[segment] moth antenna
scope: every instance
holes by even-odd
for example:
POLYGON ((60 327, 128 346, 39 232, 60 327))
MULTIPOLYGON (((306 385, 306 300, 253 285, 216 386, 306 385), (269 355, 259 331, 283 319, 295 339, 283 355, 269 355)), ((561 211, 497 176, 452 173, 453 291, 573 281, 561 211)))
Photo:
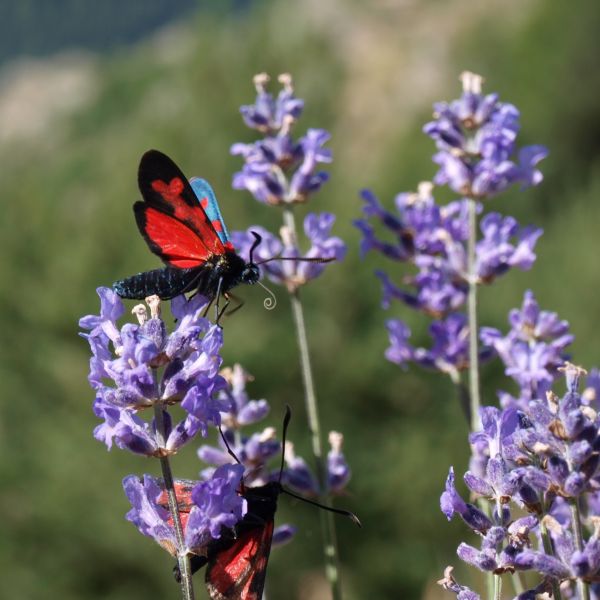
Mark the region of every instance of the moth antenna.
POLYGON ((269 295, 269 297, 265 298, 263 302, 263 306, 268 310, 273 310, 277 304, 277 300, 275 294, 266 286, 262 282, 258 281, 256 283, 266 291, 269 295))
POLYGON ((280 487, 285 461, 285 446, 288 426, 291 419, 291 410, 290 406, 286 404, 286 409, 283 422, 282 437, 282 445, 281 462, 279 476, 278 480, 280 487))
POLYGON ((256 232, 254 231, 249 232, 254 236, 255 240, 255 241, 252 245, 249 252, 249 263, 254 264, 253 261, 253 255, 256 248, 261 244, 262 240, 262 236, 256 232))
POLYGON ((323 257, 273 257, 254 263, 258 266, 272 261, 279 260, 291 260, 303 262, 307 262, 326 263, 334 261, 336 257, 331 257, 327 258, 323 257))
POLYGON ((349 518, 358 526, 362 528, 362 524, 356 515, 350 511, 345 510, 327 506, 314 501, 296 494, 281 485, 281 492, 293 497, 304 502, 311 504, 315 506, 324 510, 345 516, 349 518))
POLYGON ((221 425, 219 425, 219 431, 222 439, 227 450, 229 455, 234 458, 234 459, 237 463, 241 465, 242 463, 238 456, 234 453, 229 444, 222 429, 221 425))

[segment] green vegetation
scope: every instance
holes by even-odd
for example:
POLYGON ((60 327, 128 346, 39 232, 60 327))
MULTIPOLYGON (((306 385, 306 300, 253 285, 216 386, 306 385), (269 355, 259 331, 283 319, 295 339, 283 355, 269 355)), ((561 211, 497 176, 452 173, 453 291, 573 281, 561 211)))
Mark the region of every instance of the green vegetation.
MULTIPOLYGON (((387 342, 379 286, 371 271, 382 264, 376 256, 358 259, 359 235, 350 222, 360 214, 358 190, 369 185, 390 206, 394 195, 433 175, 433 144, 420 133, 433 101, 459 95, 458 72, 467 68, 486 75, 487 87, 522 109, 523 143, 544 143, 552 152, 542 167, 548 178, 539 189, 507 196, 493 208, 545 227, 536 265, 530 273, 513 273, 482 293, 482 323, 506 329, 506 310, 521 303, 523 290, 531 286, 541 305, 568 319, 576 336, 574 359, 585 367, 598 364, 600 349, 596 334, 600 272, 596 265, 599 206, 600 74, 592 62, 600 53, 600 6, 592 0, 582 0, 575 11, 568 3, 540 3, 511 21, 504 12, 523 10, 521 2, 493 3, 480 17, 455 14, 462 34, 447 34, 446 21, 434 18, 444 3, 416 3, 412 12, 383 3, 372 12, 357 3, 332 3, 327 15, 310 12, 299 3, 263 2, 241 18, 204 13, 175 33, 90 65, 96 81, 95 99, 66 118, 59 117, 35 139, 8 139, 0 146, 2 203, 1 319, 0 376, 3 391, 0 425, 2 531, 0 549, 1 597, 124 600, 178 597, 167 555, 123 520, 128 505, 119 483, 127 473, 157 472, 157 465, 115 450, 109 454, 93 437, 92 392, 86 384, 88 350, 77 334, 78 317, 97 311, 96 287, 158 264, 137 233, 130 206, 137 197, 136 170, 141 153, 154 146, 172 156, 189 175, 200 175, 212 181, 230 230, 260 223, 275 230, 280 224, 276 210, 261 207, 246 194, 231 190, 230 179, 241 162, 228 154, 231 143, 254 139, 240 119, 237 106, 253 101, 252 77, 257 71, 291 72, 307 107, 299 127, 323 127, 333 131, 331 180, 309 208, 337 213, 336 233, 349 243, 348 258, 305 291, 307 315, 324 427, 345 432, 347 455, 354 472, 349 496, 338 502, 362 517, 362 532, 341 520, 338 529, 348 599, 420 598, 449 564, 458 562, 454 552, 463 529, 444 520, 437 503, 451 462, 462 472, 467 460, 466 426, 449 381, 414 369, 404 372, 382 358, 387 342), (390 59, 390 39, 411 44, 411 20, 432 22, 430 32, 412 47, 421 80, 398 44, 397 62, 390 59), (450 47, 443 65, 435 55, 441 39, 450 47)), ((272 425, 279 425, 285 402, 295 408, 290 432, 299 453, 308 449, 300 376, 289 308, 281 291, 277 311, 265 312, 260 288, 241 290, 246 306, 225 323, 225 360, 242 363, 256 377, 250 392, 273 403, 272 425)), ((296 542, 272 554, 268 582, 269 598, 309 598, 307 589, 320 590, 321 570, 318 518, 311 508, 282 498, 277 519, 300 525, 296 542)), ((484 398, 492 404, 495 386, 507 386, 498 367, 483 369, 484 398)), ((201 466, 189 450, 174 460, 175 475, 193 477, 201 466)), ((417 341, 427 344, 426 322, 405 312, 417 341)))

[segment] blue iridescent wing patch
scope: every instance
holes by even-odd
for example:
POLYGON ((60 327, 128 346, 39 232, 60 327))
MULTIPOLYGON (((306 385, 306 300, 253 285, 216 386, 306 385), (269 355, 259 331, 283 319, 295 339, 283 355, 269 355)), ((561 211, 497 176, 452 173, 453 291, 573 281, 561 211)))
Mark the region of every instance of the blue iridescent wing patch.
POLYGON ((222 243, 227 244, 230 240, 229 235, 219 208, 217 200, 213 190, 209 183, 202 178, 194 177, 190 181, 191 186, 199 201, 201 206, 204 210, 216 231, 222 243))

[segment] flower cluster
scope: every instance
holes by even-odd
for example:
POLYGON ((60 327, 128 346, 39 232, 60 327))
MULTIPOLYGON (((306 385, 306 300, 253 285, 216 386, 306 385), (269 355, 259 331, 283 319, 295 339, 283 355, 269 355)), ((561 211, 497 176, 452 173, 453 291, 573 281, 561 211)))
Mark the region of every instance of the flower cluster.
MULTIPOLYGON (((138 322, 119 326, 117 322, 123 315, 124 307, 119 297, 109 288, 98 288, 101 304, 100 315, 86 316, 79 321, 92 350, 89 380, 95 392, 94 413, 105 421, 95 428, 94 435, 110 449, 114 445, 135 453, 164 459, 177 451, 199 433, 206 437, 209 427, 221 424, 221 413, 230 406, 216 395, 226 387, 226 381, 219 373, 221 362, 222 330, 202 317, 207 302, 199 295, 188 301, 182 296, 172 300, 171 310, 178 323, 170 334, 160 312, 160 300, 156 297, 146 298, 150 313, 142 303, 133 309, 138 322), (167 407, 178 403, 187 415, 174 426, 167 407), (154 417, 145 421, 140 415, 152 408, 154 417)), ((179 516, 183 527, 185 548, 178 548, 173 517, 169 511, 164 482, 149 475, 125 477, 123 485, 132 507, 127 517, 145 535, 152 537, 171 554, 201 553, 210 541, 221 537, 223 529, 232 529, 247 511, 246 502, 239 493, 244 469, 239 465, 227 465, 201 480, 194 482, 178 482, 175 491, 179 505, 179 516)))
MULTIPOLYGON (((247 502, 239 493, 244 468, 240 465, 223 465, 208 478, 197 482, 176 482, 180 518, 183 526, 186 553, 203 554, 207 545, 214 539, 219 539, 227 529, 231 530, 243 517, 247 511, 247 502)), ((173 556, 177 555, 177 543, 172 518, 169 512, 164 482, 146 474, 142 479, 135 476, 127 476, 123 482, 123 487, 132 507, 125 517, 144 534, 151 537, 173 556)))
MULTIPOLYGON (((387 309, 396 300, 433 318, 430 332, 434 343, 430 349, 415 347, 409 343, 411 331, 402 320, 388 319, 387 326, 390 344, 385 357, 401 366, 412 362, 447 373, 457 382, 459 372, 469 367, 468 328, 466 317, 460 312, 466 302, 470 285, 489 284, 512 268, 529 270, 536 259, 534 249, 543 230, 536 227, 521 227, 514 218, 494 212, 483 215, 479 223, 480 237, 474 245, 474 263, 469 265, 468 250, 470 231, 469 203, 500 192, 515 181, 537 185, 541 180, 541 174, 532 168, 547 152, 539 146, 523 148, 520 155, 531 159, 527 168, 523 161, 520 167, 510 161, 519 127, 517 110, 510 105, 499 103, 496 95, 481 96, 481 78, 467 72, 462 78, 464 89, 462 98, 449 104, 441 103, 435 106, 436 120, 425 126, 425 132, 435 139, 439 151, 433 158, 441 167, 434 180, 438 184, 446 184, 465 197, 440 206, 434 198, 434 184, 427 182, 420 183, 417 193, 401 193, 395 198, 395 212, 389 212, 369 189, 362 192, 364 218, 354 221, 362 234, 361 251, 363 256, 372 249, 390 259, 412 265, 413 273, 405 275, 399 282, 383 271, 375 271, 383 287, 382 306, 387 309), (376 223, 385 231, 385 238, 378 236, 376 223)), ((482 359, 489 357, 492 343, 479 354, 482 359)), ((475 203, 476 214, 483 213, 483 203, 475 203)))
POLYGON ((260 202, 276 205, 304 202, 309 195, 317 191, 328 179, 328 173, 316 170, 317 164, 331 162, 331 151, 323 147, 331 136, 327 131, 320 129, 309 129, 306 135, 295 141, 291 134, 291 129, 302 112, 304 102, 294 96, 291 76, 287 74, 280 75, 279 80, 283 87, 276 99, 265 90, 270 78, 264 73, 255 76, 254 81, 257 91, 256 104, 240 108, 246 124, 262 133, 264 138, 251 144, 237 143, 232 146, 231 154, 240 155, 246 160, 243 169, 234 175, 233 184, 234 189, 246 189, 260 202))
POLYGON ((184 297, 175 298, 171 304, 172 312, 179 324, 169 335, 160 314, 160 301, 156 296, 149 299, 150 316, 142 303, 132 310, 137 317, 138 323, 126 323, 119 329, 117 322, 124 312, 122 301, 115 292, 107 288, 98 288, 101 304, 100 315, 83 316, 79 325, 90 332, 85 334, 92 351, 90 366, 89 381, 96 394, 93 412, 105 422, 95 428, 94 435, 110 449, 113 443, 123 449, 150 456, 162 456, 174 453, 198 433, 206 436, 209 426, 220 424, 220 411, 226 408, 221 401, 214 399, 214 394, 225 387, 225 380, 218 374, 221 363, 222 330, 201 316, 206 303, 205 299, 198 295, 188 302, 184 297), (158 435, 155 418, 148 422, 140 417, 141 411, 158 406, 167 424, 164 436, 158 435), (177 403, 187 412, 186 418, 174 425, 164 407, 177 403))
MULTIPOLYGON (((302 113, 303 101, 295 97, 291 78, 289 74, 280 75, 281 90, 276 99, 265 89, 270 79, 265 73, 254 77, 257 94, 255 104, 241 108, 242 117, 248 126, 259 131, 265 137, 252 143, 235 143, 231 149, 232 154, 243 156, 244 166, 233 178, 233 189, 247 190, 260 202, 270 205, 280 205, 287 211, 295 204, 307 202, 310 196, 319 190, 329 177, 326 172, 317 170, 319 163, 328 163, 332 161, 331 151, 324 146, 331 136, 326 130, 311 129, 296 141, 292 135, 292 128, 302 113)), ((233 232, 232 240, 240 255, 248 259, 250 249, 256 240, 251 232, 257 232, 263 239, 254 254, 254 259, 260 265, 261 273, 277 284, 285 285, 291 292, 324 272, 325 262, 344 259, 346 248, 344 241, 330 234, 336 217, 330 213, 308 213, 304 220, 304 231, 311 245, 307 252, 300 251, 292 215, 289 211, 291 222, 287 221, 277 236, 258 226, 249 227, 246 232, 233 232), (282 256, 296 260, 276 260, 282 256)))
MULTIPOLYGON (((568 363, 564 370, 568 392, 560 398, 552 392, 531 398, 526 406, 497 409, 489 406, 481 410, 483 429, 471 435, 473 457, 470 470, 464 475, 464 481, 473 496, 487 499, 495 508, 490 516, 474 505, 465 502, 455 488, 454 473, 451 468, 441 500, 441 508, 449 520, 456 514, 482 539, 480 549, 463 542, 456 553, 464 561, 482 570, 497 574, 517 571, 532 571, 542 576, 539 584, 520 598, 534 598, 536 593, 546 590, 571 587, 574 581, 594 582, 600 563, 600 523, 594 516, 600 507, 600 454, 600 422, 597 416, 598 405, 588 390, 583 395, 578 392, 579 379, 585 371, 568 363), (513 516, 515 510, 530 513, 525 516, 513 516), (587 535, 584 528, 585 523, 590 527, 587 535)), ((597 382, 594 374, 589 383, 595 388, 597 382)))
POLYGON ((434 179, 435 184, 447 185, 458 194, 474 198, 488 198, 505 190, 514 183, 520 183, 524 186, 537 185, 542 179, 541 173, 534 166, 548 154, 543 146, 529 146, 519 149, 517 162, 511 160, 517 151, 515 142, 520 128, 518 111, 514 105, 500 102, 497 94, 482 95, 482 77, 466 71, 461 76, 463 91, 461 98, 450 103, 441 102, 434 106, 434 120, 424 126, 424 132, 435 140, 439 152, 432 158, 440 167, 434 179))
MULTIPOLYGON (((203 469, 199 480, 175 480, 175 489, 186 548, 178 550, 173 517, 169 511, 165 482, 149 475, 125 477, 123 485, 132 507, 126 517, 144 534, 151 537, 171 554, 186 553, 203 554, 211 541, 220 538, 225 530, 231 530, 247 513, 247 503, 239 490, 264 485, 279 478, 279 459, 283 450, 273 427, 246 436, 241 428, 259 423, 268 415, 270 409, 266 400, 251 400, 246 391, 246 384, 251 378, 239 365, 221 370, 222 329, 201 316, 207 303, 199 294, 188 301, 181 296, 171 301, 171 310, 178 323, 170 334, 160 314, 160 300, 155 297, 146 299, 151 315, 142 303, 133 309, 139 323, 117 324, 125 312, 121 299, 109 288, 98 288, 101 304, 100 315, 86 316, 79 321, 92 350, 89 381, 96 394, 93 411, 105 421, 95 429, 94 435, 110 449, 112 445, 140 454, 162 458, 174 454, 198 433, 206 437, 210 426, 222 426, 223 438, 219 447, 204 445, 198 449, 198 457, 211 467, 203 469), (178 403, 188 414, 174 427, 167 407, 178 403), (156 411, 152 420, 144 420, 140 414, 152 408, 156 411), (278 459, 276 468, 269 465, 270 459, 278 459)), ((295 455, 292 444, 288 442, 286 449, 287 468, 282 472, 282 480, 297 490, 314 496, 320 492, 315 478, 303 459, 295 455)), ((343 436, 332 431, 328 467, 328 491, 340 492, 349 480, 350 470, 341 451, 343 436)), ((284 524, 275 530, 274 543, 283 543, 293 536, 293 528, 284 524)))
POLYGON ((510 310, 509 317, 510 330, 505 337, 497 329, 486 327, 481 328, 480 336, 483 343, 494 350, 505 365, 505 373, 519 385, 520 393, 516 399, 506 392, 500 392, 501 404, 507 406, 512 403, 523 404, 534 398, 543 396, 550 387, 558 375, 558 368, 566 361, 565 349, 572 343, 574 336, 570 334, 568 321, 560 320, 556 313, 541 310, 532 292, 527 290, 524 297, 522 308, 510 310))

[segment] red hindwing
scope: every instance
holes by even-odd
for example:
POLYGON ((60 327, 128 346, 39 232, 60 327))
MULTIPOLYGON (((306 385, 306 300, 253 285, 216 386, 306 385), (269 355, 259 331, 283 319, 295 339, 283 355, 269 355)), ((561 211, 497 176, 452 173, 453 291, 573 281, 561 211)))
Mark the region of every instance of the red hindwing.
POLYGON ((211 600, 261 600, 265 583, 266 571, 273 535, 274 522, 271 518, 264 526, 254 528, 239 535, 235 542, 227 549, 219 552, 214 559, 209 562, 206 573, 206 583, 211 600))
POLYGON ((171 159, 159 151, 151 150, 143 155, 139 165, 138 182, 144 201, 135 203, 134 210, 138 227, 152 252, 159 256, 166 264, 179 268, 187 268, 200 266, 213 255, 222 255, 225 251, 225 247, 185 176, 171 159))

